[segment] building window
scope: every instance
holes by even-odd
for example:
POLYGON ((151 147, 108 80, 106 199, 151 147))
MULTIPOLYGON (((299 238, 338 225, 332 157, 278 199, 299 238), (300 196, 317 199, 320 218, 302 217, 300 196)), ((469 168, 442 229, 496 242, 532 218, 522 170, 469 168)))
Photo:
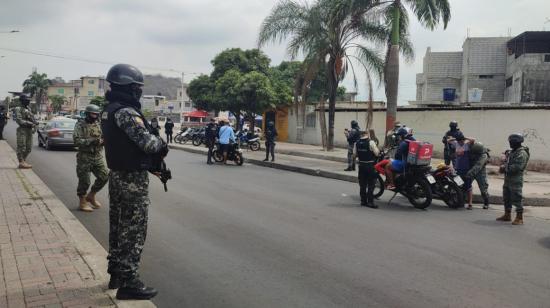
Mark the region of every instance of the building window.
POLYGON ((61 95, 64 95, 64 89, 62 88, 58 89, 57 88, 57 93, 61 95))
POLYGON ((550 54, 546 54, 545 56, 544 54, 544 62, 550 62, 550 54))
POLYGON ((479 75, 479 79, 492 79, 495 77, 492 75, 479 75))
POLYGON ((316 113, 314 112, 312 113, 308 113, 310 114, 306 115, 306 127, 309 128, 315 128, 316 126, 316 122, 317 118, 316 117, 316 113))
POLYGON ((190 106, 191 108, 191 103, 189 102, 185 102, 185 107, 189 108, 190 106))
POLYGON ((95 80, 91 79, 89 79, 88 82, 88 84, 94 84, 95 82, 95 80))
POLYGON ((88 91, 88 96, 94 96, 94 92, 92 91, 88 91))
POLYGON ((506 88, 507 88, 513 85, 513 77, 511 77, 507 79, 506 82, 506 88))
POLYGON ((159 100, 155 100, 155 106, 159 106, 159 100))

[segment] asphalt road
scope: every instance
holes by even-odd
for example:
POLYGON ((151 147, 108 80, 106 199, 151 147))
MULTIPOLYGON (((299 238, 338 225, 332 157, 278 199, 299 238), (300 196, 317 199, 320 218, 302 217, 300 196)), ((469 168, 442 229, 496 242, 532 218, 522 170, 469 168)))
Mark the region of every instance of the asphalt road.
MULTIPOLYGON (((437 202, 426 211, 415 210, 398 196, 392 205, 387 205, 387 198, 380 202, 381 208, 377 210, 358 207, 357 186, 350 183, 253 166, 206 166, 204 157, 173 150, 167 158, 175 179, 169 183, 169 192, 165 193, 160 182, 152 179, 149 233, 143 257, 141 273, 144 281, 161 290, 154 302, 161 307, 550 307, 550 225, 547 221, 529 218, 526 225, 517 227, 493 221, 500 212, 492 210, 454 211, 437 202)), ((90 214, 77 211, 75 163, 75 151, 46 151, 35 146, 29 160, 37 173, 106 249, 109 223, 107 206, 90 214)), ((5 133, 10 143, 14 147, 14 128, 12 122, 5 133)), ((107 200, 105 190, 99 198, 106 206, 107 200)))

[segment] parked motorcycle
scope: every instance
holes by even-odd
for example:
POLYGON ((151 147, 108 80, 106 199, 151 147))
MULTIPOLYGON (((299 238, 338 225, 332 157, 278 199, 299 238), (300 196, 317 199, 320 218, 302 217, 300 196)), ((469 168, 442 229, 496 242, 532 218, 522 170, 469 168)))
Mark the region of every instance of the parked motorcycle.
POLYGON ((203 127, 199 128, 194 132, 194 133, 192 137, 192 144, 195 146, 199 146, 202 144, 206 144, 206 135, 205 128, 203 127))
MULTIPOLYGON (((227 160, 232 161, 234 161, 236 165, 240 166, 243 165, 244 161, 243 155, 238 143, 233 143, 229 145, 229 148, 227 156, 227 160)), ((213 153, 213 157, 216 162, 223 162, 223 154, 220 149, 219 143, 216 143, 216 149, 214 149, 213 153)))
POLYGON ((259 136, 255 134, 252 134, 248 132, 239 132, 235 135, 237 135, 237 139, 241 147, 247 147, 252 151, 257 151, 261 149, 261 145, 259 136))
POLYGON ((464 183, 463 179, 458 175, 455 172, 453 168, 444 164, 441 164, 431 171, 431 173, 437 182, 431 185, 433 196, 442 200, 451 208, 455 209, 464 207, 465 202, 462 187, 464 183))
POLYGON ((189 135, 192 131, 194 129, 190 128, 184 127, 174 136, 174 142, 181 144, 185 144, 190 140, 189 135))

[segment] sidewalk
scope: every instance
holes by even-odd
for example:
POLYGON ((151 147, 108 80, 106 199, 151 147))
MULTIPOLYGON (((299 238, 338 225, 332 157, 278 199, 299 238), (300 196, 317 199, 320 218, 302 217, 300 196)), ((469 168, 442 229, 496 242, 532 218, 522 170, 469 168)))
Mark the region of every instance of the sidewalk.
MULTIPOLYGON (((357 182, 357 172, 347 172, 343 171, 347 166, 347 149, 336 148, 333 152, 325 152, 320 147, 308 145, 277 142, 276 151, 278 154, 274 163, 261 161, 265 158, 265 149, 262 143, 262 150, 255 152, 243 149, 245 161, 249 163, 268 167, 335 179, 352 182, 357 182)), ((533 172, 527 172, 525 178, 524 191, 524 204, 527 206, 550 206, 550 174, 533 172)), ((490 175, 489 180, 489 192, 491 196, 490 200, 492 204, 502 204, 502 194, 503 176, 493 174, 497 172, 495 166, 488 166, 490 175)), ((171 144, 171 148, 178 149, 194 153, 207 154, 207 149, 203 146, 195 147, 188 143, 187 145, 171 144)), ((478 185, 474 182, 474 196, 475 202, 481 202, 478 185)), ((431 164, 436 165, 443 161, 438 159, 434 159, 431 164)))
POLYGON ((17 163, 14 152, 5 141, 0 141, 0 307, 155 307, 151 302, 119 302, 114 299, 115 292, 107 289, 108 275, 106 271, 106 252, 93 237, 38 177, 32 170, 16 170, 17 163))

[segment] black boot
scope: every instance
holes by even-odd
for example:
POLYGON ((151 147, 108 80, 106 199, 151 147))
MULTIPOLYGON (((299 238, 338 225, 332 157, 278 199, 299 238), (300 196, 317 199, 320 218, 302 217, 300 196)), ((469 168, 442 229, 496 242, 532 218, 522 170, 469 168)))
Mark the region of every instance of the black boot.
POLYGON ((484 204, 483 209, 489 209, 489 199, 485 197, 483 198, 484 200, 484 204))
POLYGON ((121 282, 120 277, 116 275, 111 275, 108 286, 109 289, 116 289, 120 288, 121 282))
POLYGON ((266 162, 270 159, 266 158, 262 161, 266 162))
POLYGON ((139 279, 135 279, 131 281, 124 283, 124 285, 119 288, 115 297, 119 300, 148 300, 156 296, 158 292, 156 289, 150 287, 146 287, 139 279))

